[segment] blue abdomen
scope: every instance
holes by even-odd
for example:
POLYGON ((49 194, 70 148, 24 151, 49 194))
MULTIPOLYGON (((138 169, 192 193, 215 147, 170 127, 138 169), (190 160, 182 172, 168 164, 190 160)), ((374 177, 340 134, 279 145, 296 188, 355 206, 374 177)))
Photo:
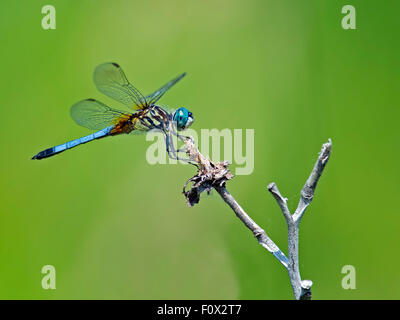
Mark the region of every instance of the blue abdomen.
POLYGON ((46 149, 33 156, 32 159, 41 159, 49 157, 82 144, 89 142, 93 140, 105 137, 110 135, 110 132, 113 127, 114 126, 110 126, 87 136, 82 137, 65 143, 51 148, 46 149))

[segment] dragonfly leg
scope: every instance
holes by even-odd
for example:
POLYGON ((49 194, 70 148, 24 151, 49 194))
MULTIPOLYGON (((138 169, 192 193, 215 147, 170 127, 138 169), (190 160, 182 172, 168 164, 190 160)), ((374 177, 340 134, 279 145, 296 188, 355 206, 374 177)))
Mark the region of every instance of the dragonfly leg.
MULTIPOLYGON (((184 143, 189 139, 193 141, 193 138, 189 136, 181 135, 175 131, 173 130, 172 129, 172 133, 179 139, 184 143)), ((193 165, 198 168, 198 163, 189 159, 185 159, 184 161, 193 165)), ((176 149, 176 152, 187 153, 187 147, 185 146, 185 147, 176 149)))
POLYGON ((175 151, 175 149, 173 145, 173 142, 171 142, 170 135, 166 133, 165 135, 166 149, 170 158, 176 160, 177 160, 177 155, 175 151))
POLYGON ((167 150, 168 154, 171 159, 178 160, 191 164, 197 167, 197 163, 194 162, 189 159, 179 157, 178 153, 186 153, 186 148, 183 148, 175 149, 175 147, 172 140, 172 136, 168 133, 166 133, 166 137, 165 135, 167 150))
MULTIPOLYGON (((174 131, 171 132, 177 137, 177 138, 183 142, 186 142, 188 139, 193 140, 193 138, 188 136, 181 135, 174 131)), ((177 149, 177 152, 185 152, 187 151, 186 147, 182 148, 177 149)))
POLYGON ((177 133, 175 133, 179 139, 183 142, 184 142, 189 139, 192 140, 193 140, 193 138, 189 136, 181 135, 177 133))

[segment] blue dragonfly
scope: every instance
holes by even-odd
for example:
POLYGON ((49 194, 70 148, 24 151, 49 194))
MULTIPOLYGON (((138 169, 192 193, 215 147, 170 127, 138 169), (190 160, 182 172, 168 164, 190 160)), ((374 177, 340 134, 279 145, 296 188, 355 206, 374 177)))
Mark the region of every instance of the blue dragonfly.
POLYGON ((71 107, 71 116, 76 123, 91 130, 97 130, 94 133, 44 150, 35 155, 31 159, 44 159, 80 145, 97 139, 124 134, 144 133, 154 129, 164 134, 168 155, 173 159, 191 162, 186 159, 180 158, 177 154, 185 150, 175 148, 173 141, 173 135, 183 141, 186 137, 179 133, 188 128, 194 121, 193 115, 185 107, 181 107, 176 110, 170 112, 155 103, 168 91, 168 90, 186 75, 186 73, 181 74, 151 94, 145 97, 128 81, 121 67, 116 63, 105 63, 100 65, 95 69, 93 78, 96 86, 99 91, 133 110, 133 112, 127 112, 114 109, 94 99, 87 99, 78 102, 71 107))

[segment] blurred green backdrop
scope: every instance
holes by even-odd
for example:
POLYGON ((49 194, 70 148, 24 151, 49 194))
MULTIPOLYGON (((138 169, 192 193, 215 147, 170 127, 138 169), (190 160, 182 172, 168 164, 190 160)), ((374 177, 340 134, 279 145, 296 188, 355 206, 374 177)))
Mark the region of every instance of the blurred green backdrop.
POLYGON ((400 217, 397 206, 399 175, 399 36, 399 1, 244 1, 234 0, 200 1, 12 1, 3 1, 0 23, 2 72, 1 77, 1 130, 0 299, 47 299, 293 299, 287 274, 278 261, 262 248, 217 195, 203 196, 199 206, 188 208, 181 193, 183 183, 195 173, 192 167, 180 165, 149 165, 144 155, 149 144, 143 137, 116 137, 94 142, 43 161, 31 161, 30 157, 45 148, 88 134, 88 130, 75 125, 69 116, 69 107, 80 99, 93 97, 117 107, 116 103, 98 93, 92 82, 92 72, 98 64, 108 61, 119 62, 132 82, 147 94, 181 72, 188 71, 188 76, 165 96, 161 102, 171 107, 186 106, 195 114, 194 128, 246 128, 255 130, 255 167, 252 175, 235 177, 227 187, 253 218, 286 253, 286 226, 280 210, 265 187, 274 180, 292 208, 296 206, 301 188, 313 165, 321 145, 331 137, 333 141, 333 155, 321 180, 314 200, 303 220, 300 232, 300 261, 302 278, 314 280, 313 299, 399 299, 400 278, 398 249, 400 217), (357 30, 343 30, 341 8, 346 4, 354 4, 357 14, 357 30), (57 30, 43 30, 41 8, 48 3, 56 7, 57 30), (43 290, 41 268, 48 263, 56 268, 57 290, 43 290), (349 264, 356 268, 357 290, 342 290, 342 267, 349 264))

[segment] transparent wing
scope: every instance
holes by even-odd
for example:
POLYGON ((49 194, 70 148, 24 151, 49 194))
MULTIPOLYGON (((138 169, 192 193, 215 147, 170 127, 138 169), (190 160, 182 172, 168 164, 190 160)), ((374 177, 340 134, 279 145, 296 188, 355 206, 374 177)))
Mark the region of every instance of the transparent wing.
POLYGON ((166 84, 153 93, 149 95, 145 98, 148 105, 150 106, 154 104, 162 97, 167 90, 168 90, 186 75, 186 73, 183 73, 166 84))
POLYGON ((146 105, 146 100, 142 94, 128 81, 121 67, 116 63, 105 63, 100 65, 95 69, 93 79, 94 77, 94 82, 98 90, 104 94, 122 103, 131 108, 136 109, 143 109, 146 105))
POLYGON ((100 130, 106 127, 117 123, 121 120, 130 118, 131 114, 126 113, 113 109, 98 101, 93 99, 87 99, 76 103, 71 108, 70 113, 72 118, 77 124, 90 129, 95 130, 100 130))

